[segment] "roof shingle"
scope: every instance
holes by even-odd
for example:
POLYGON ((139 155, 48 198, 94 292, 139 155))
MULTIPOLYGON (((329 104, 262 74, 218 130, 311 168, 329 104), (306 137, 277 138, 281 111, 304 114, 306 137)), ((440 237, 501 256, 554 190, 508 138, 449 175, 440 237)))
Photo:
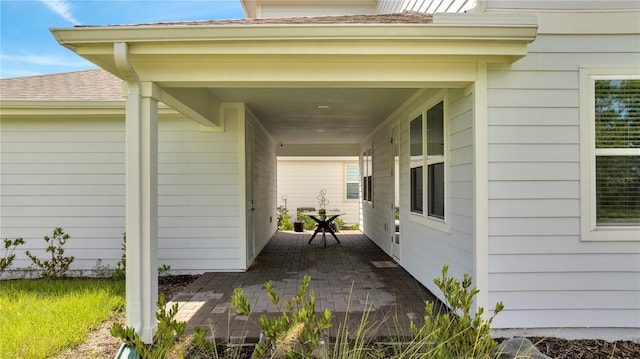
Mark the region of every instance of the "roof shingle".
MULTIPOLYGON (((431 24, 433 19, 432 15, 416 12, 407 11, 400 13, 363 15, 338 15, 316 16, 286 17, 262 18, 254 18, 222 20, 183 21, 169 22, 147 23, 123 25, 105 25, 109 26, 176 26, 239 25, 254 25, 271 24, 294 25, 333 24, 431 24)), ((76 27, 91 27, 93 26, 79 25, 76 27)))
POLYGON ((0 79, 0 100, 22 100, 45 101, 49 100, 68 101, 80 100, 97 101, 106 101, 123 100, 122 91, 122 80, 102 69, 96 69, 82 71, 16 78, 0 79))

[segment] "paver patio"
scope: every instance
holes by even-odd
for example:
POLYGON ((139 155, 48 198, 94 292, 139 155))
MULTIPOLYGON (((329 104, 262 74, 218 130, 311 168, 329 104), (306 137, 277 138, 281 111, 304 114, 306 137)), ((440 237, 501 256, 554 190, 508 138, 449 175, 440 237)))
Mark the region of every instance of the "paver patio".
POLYGON ((305 275, 312 277, 310 288, 317 298, 316 310, 329 309, 333 314, 333 326, 330 331, 330 336, 335 336, 339 327, 343 326, 347 312, 351 328, 356 326, 365 310, 369 309, 369 318, 383 324, 376 331, 378 337, 382 338, 408 332, 410 318, 420 323, 424 313, 424 300, 435 301, 435 297, 406 271, 395 264, 390 257, 359 231, 343 231, 339 233, 340 245, 332 238, 327 238, 328 247, 323 247, 321 240, 315 240, 310 244, 306 243, 312 234, 308 231, 304 233, 286 232, 277 232, 247 272, 239 273, 205 273, 174 297, 172 301, 181 304, 177 320, 186 320, 190 326, 195 325, 210 330, 218 341, 234 340, 257 341, 260 331, 257 323, 259 316, 265 313, 274 316, 278 314, 266 295, 264 283, 270 279, 282 301, 289 299, 296 293, 305 275), (250 318, 237 315, 230 304, 234 288, 242 288, 252 307, 253 313, 250 318))

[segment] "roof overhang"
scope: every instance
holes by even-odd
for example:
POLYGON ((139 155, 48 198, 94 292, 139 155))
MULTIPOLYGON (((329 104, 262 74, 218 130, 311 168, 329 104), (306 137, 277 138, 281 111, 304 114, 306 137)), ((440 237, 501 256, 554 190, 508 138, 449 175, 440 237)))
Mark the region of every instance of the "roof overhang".
POLYGON ((127 43, 132 56, 153 57, 156 64, 162 61, 157 56, 237 56, 252 55, 291 56, 295 55, 308 56, 364 56, 387 55, 416 56, 482 56, 498 61, 513 61, 527 54, 527 45, 535 39, 537 28, 536 19, 532 16, 522 17, 467 14, 435 14, 432 24, 274 24, 212 25, 182 25, 178 24, 60 28, 51 30, 57 41, 79 55, 118 75, 113 57, 113 43, 127 43))
POLYGON ((336 123, 333 127, 343 125, 351 118, 350 127, 359 130, 350 137, 343 137, 348 131, 325 132, 326 140, 317 135, 312 139, 319 143, 357 143, 372 123, 380 121, 415 91, 428 88, 465 88, 478 79, 479 63, 510 63, 526 55, 528 44, 537 37, 536 17, 477 14, 436 14, 425 23, 264 23, 220 24, 204 23, 62 28, 51 30, 59 43, 120 78, 126 79, 117 66, 115 50, 126 44, 128 62, 141 82, 153 82, 168 96, 165 102, 176 110, 202 124, 219 124, 214 107, 223 102, 245 102, 261 115, 265 125, 286 124, 289 132, 285 140, 308 143, 311 139, 300 134, 305 128, 336 123), (358 106, 336 107, 332 115, 320 113, 318 103, 310 103, 313 98, 330 93, 339 100, 359 100, 358 106), (387 107, 372 114, 372 103, 387 107), (267 110, 278 111, 277 118, 268 116, 267 110), (290 132, 295 124, 300 132, 290 132))

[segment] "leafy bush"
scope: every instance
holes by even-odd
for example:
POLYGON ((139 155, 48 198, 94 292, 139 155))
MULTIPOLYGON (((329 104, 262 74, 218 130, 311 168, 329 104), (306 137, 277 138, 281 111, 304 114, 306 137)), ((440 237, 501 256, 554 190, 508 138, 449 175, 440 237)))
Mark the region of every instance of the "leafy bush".
POLYGON ((158 267, 158 275, 161 276, 168 275, 170 274, 171 266, 166 264, 162 264, 162 265, 158 267))
POLYGON ((283 213, 279 218, 278 225, 278 229, 281 230, 293 230, 294 227, 293 222, 290 217, 287 213, 283 213))
POLYGON ((429 358, 441 359, 456 358, 491 358, 493 349, 496 344, 490 335, 490 326, 494 318, 504 307, 501 301, 496 304, 493 315, 487 319, 483 319, 484 309, 480 306, 474 316, 470 315, 475 295, 480 291, 474 287, 470 289, 473 279, 465 272, 462 283, 454 278, 448 276, 448 266, 444 265, 442 271, 442 278, 434 278, 434 282, 443 293, 451 308, 451 312, 435 313, 435 307, 433 302, 426 302, 425 307, 426 314, 424 318, 425 324, 419 329, 411 322, 411 329, 415 336, 414 343, 418 343, 421 351, 430 353, 429 358))
POLYGON ((18 246, 24 244, 25 242, 23 238, 17 238, 13 240, 8 239, 4 238, 4 253, 2 258, 0 258, 0 274, 2 274, 7 268, 11 266, 14 260, 16 255, 13 253, 18 246))
MULTIPOLYGON (((305 276, 298 292, 292 299, 284 301, 284 309, 280 305, 280 299, 274 289, 271 280, 265 283, 267 295, 275 307, 282 315, 272 319, 263 314, 259 319, 260 326, 266 339, 257 344, 253 354, 253 358, 273 357, 278 358, 284 357, 289 358, 310 357, 315 350, 319 348, 324 332, 331 327, 331 312, 325 308, 319 316, 315 311, 316 299, 313 294, 308 294, 308 287, 311 280, 311 276, 305 276)), ((249 316, 251 312, 250 305, 241 288, 235 288, 231 304, 239 315, 249 316)))
POLYGON ((290 217, 288 214, 288 209, 284 206, 278 206, 277 209, 278 216, 278 220, 277 225, 279 229, 282 224, 283 216, 286 214, 290 221, 290 217))
POLYGON ((306 215, 301 212, 297 212, 297 218, 299 222, 303 222, 304 229, 309 230, 313 230, 317 227, 317 222, 313 220, 313 219, 306 215))
POLYGON ((117 322, 113 325, 110 332, 113 337, 119 338, 128 346, 139 354, 141 359, 164 359, 173 346, 176 340, 183 336, 186 330, 186 322, 179 322, 175 320, 178 310, 178 305, 176 302, 167 312, 166 307, 166 301, 164 295, 160 293, 157 303, 158 312, 155 314, 158 321, 158 327, 151 344, 144 343, 132 327, 124 327, 117 322))
MULTIPOLYGON (((126 279, 126 233, 123 233, 123 238, 121 248, 123 252, 120 260, 116 263, 116 267, 111 275, 114 280, 122 280, 126 279)), ((171 266, 166 264, 164 264, 158 267, 158 275, 161 276, 170 274, 171 266)))
POLYGON ((30 258, 35 265, 43 270, 41 276, 49 278, 58 278, 65 277, 71 264, 76 259, 72 256, 64 257, 64 246, 70 238, 70 235, 65 233, 61 227, 58 227, 54 229, 52 237, 45 236, 44 239, 47 244, 46 252, 51 253, 51 259, 42 260, 33 255, 28 249, 25 254, 30 258))
POLYGON ((123 237, 121 247, 122 251, 122 255, 120 260, 116 263, 116 267, 113 272, 112 277, 114 280, 124 280, 126 277, 126 233, 123 233, 123 237))

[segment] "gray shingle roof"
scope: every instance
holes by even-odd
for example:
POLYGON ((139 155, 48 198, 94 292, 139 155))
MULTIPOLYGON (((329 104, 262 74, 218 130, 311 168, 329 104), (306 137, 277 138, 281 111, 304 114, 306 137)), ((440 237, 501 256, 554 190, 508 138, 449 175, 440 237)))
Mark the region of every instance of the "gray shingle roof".
MULTIPOLYGON (((432 23, 432 15, 416 12, 407 11, 400 13, 365 15, 339 15, 317 16, 285 17, 263 18, 255 18, 223 20, 185 21, 169 22, 149 23, 122 25, 106 25, 109 26, 183 26, 232 25, 252 25, 271 24, 294 25, 331 24, 428 24, 432 23)), ((90 27, 92 26, 80 25, 77 27, 90 27)))
POLYGON ((102 69, 91 70, 36 76, 0 79, 0 100, 24 100, 45 101, 49 100, 68 101, 80 100, 97 101, 106 101, 123 100, 122 91, 122 80, 102 69))
MULTIPOLYGON (((123 100, 122 93, 122 80, 101 69, 16 78, 0 79, 0 99, 4 100, 61 101, 106 101, 123 100)), ((110 26, 172 26, 243 25, 278 24, 287 25, 324 24, 432 24, 432 15, 409 11, 400 13, 369 15, 348 15, 266 18, 255 18, 232 20, 189 21, 126 25, 107 25, 110 26)), ((77 27, 91 27, 81 25, 77 27)))

